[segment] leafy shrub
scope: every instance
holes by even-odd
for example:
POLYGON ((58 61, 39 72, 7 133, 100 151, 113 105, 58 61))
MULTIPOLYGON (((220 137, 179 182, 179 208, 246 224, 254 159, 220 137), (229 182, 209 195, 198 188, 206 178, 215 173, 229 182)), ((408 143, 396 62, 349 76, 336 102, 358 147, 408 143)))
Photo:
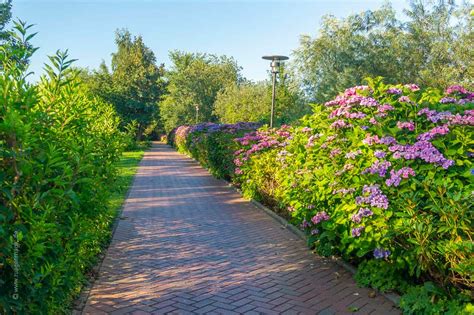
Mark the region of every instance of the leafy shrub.
POLYGON ((233 153, 237 150, 238 145, 233 139, 257 128, 261 125, 254 123, 218 124, 212 123, 204 123, 199 125, 189 126, 181 126, 173 130, 168 136, 169 143, 174 144, 179 151, 189 155, 198 161, 212 173, 215 177, 230 179, 234 172, 233 153))
POLYGON ((468 297, 454 293, 450 296, 438 288, 431 282, 427 282, 420 286, 414 286, 408 289, 406 294, 402 296, 399 306, 403 310, 404 314, 411 314, 436 315, 440 314, 459 315, 466 315, 474 313, 474 306, 470 303, 468 297))
MULTIPOLYGON (((358 278, 362 284, 375 286, 383 290, 396 289, 402 292, 410 285, 431 281, 441 288, 446 295, 454 298, 453 292, 467 293, 473 284, 472 278, 474 265, 472 236, 473 204, 474 107, 474 94, 460 86, 451 86, 443 93, 435 89, 421 89, 414 84, 386 86, 380 79, 368 79, 369 85, 351 88, 324 105, 314 105, 314 114, 302 118, 300 127, 284 127, 278 130, 261 129, 236 139, 239 146, 235 152, 233 181, 243 189, 244 195, 271 203, 279 209, 286 209, 286 214, 307 233, 311 244, 323 255, 337 254, 356 264, 362 263, 358 278), (386 272, 371 273, 377 265, 386 272)), ((195 141, 189 137, 179 143, 184 148, 190 148, 195 141)))
POLYGON ((121 155, 123 138, 118 129, 119 119, 111 106, 87 95, 75 72, 69 67, 74 60, 69 60, 66 53, 59 52, 53 57, 38 85, 32 85, 26 82, 27 60, 35 50, 28 42, 27 27, 22 23, 16 23, 15 43, 4 45, 0 53, 0 85, 1 89, 0 128, 0 314, 56 314, 64 312, 74 296, 80 289, 86 270, 91 267, 104 242, 110 234, 109 227, 114 214, 108 206, 109 186, 115 175, 115 163, 121 155))

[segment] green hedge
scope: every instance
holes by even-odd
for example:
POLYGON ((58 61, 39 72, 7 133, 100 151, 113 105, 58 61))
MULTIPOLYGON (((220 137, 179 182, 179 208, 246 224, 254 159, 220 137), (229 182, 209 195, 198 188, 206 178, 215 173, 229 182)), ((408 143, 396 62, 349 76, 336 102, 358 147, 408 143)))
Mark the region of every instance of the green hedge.
MULTIPOLYGON (((472 159, 474 155, 474 94, 459 86, 451 86, 443 93, 433 89, 421 89, 415 85, 386 86, 379 80, 369 80, 369 86, 361 86, 348 89, 334 100, 322 105, 314 105, 314 113, 302 119, 299 127, 284 126, 277 130, 260 129, 235 140, 239 145, 233 155, 235 167, 233 180, 247 196, 269 203, 306 231, 310 245, 323 256, 338 255, 359 266, 356 278, 361 285, 369 285, 383 291, 394 290, 403 294, 400 306, 406 314, 470 313, 474 311, 470 295, 473 284, 474 265, 472 236, 474 172, 472 159)), ((188 150, 198 145, 192 131, 181 145, 188 150)))
POLYGON ((110 234, 110 225, 115 214, 108 205, 109 191, 116 173, 115 163, 121 155, 124 139, 117 129, 120 120, 111 106, 88 96, 76 73, 70 67, 72 61, 67 59, 67 53, 59 53, 51 58, 45 74, 36 86, 26 82, 28 60, 35 50, 28 44, 25 24, 16 24, 17 33, 11 42, 3 46, 0 52, 0 225, 0 314, 54 314, 65 313, 75 295, 79 292, 85 278, 85 273, 94 263, 99 252, 110 234))
POLYGON ((192 157, 198 161, 205 167, 215 176, 219 178, 229 179, 233 176, 235 168, 233 161, 234 152, 239 148, 239 144, 234 141, 234 139, 257 129, 261 125, 257 123, 216 124, 214 123, 204 123, 192 126, 181 126, 173 130, 168 136, 168 143, 176 147, 179 151, 192 157))

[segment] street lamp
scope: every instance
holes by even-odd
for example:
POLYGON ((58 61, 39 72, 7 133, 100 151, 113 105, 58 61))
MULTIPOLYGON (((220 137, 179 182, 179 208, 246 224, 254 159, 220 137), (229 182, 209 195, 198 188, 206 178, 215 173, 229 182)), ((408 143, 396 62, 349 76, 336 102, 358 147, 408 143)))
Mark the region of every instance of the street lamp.
POLYGON ((199 109, 199 104, 195 104, 196 116, 195 120, 197 121, 194 123, 198 124, 199 109))
POLYGON ((276 83, 276 77, 278 72, 279 74, 279 69, 281 62, 281 61, 290 59, 286 56, 276 55, 272 55, 270 56, 263 56, 262 59, 269 60, 271 60, 270 67, 271 65, 272 79, 273 83, 272 90, 272 100, 271 109, 270 124, 270 128, 274 127, 273 126, 274 114, 275 101, 276 83))

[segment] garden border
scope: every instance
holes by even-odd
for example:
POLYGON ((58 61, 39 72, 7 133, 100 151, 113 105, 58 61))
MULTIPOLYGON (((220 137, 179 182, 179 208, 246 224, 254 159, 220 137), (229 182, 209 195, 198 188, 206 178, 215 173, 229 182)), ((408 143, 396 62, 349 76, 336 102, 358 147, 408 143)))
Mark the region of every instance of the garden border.
MULTIPOLYGON (((114 219, 113 218, 110 240, 105 246, 102 252, 98 256, 98 262, 92 268, 92 275, 87 278, 87 284, 83 286, 80 293, 77 298, 73 302, 73 304, 70 309, 72 315, 82 315, 88 299, 90 295, 91 290, 94 284, 97 279, 108 249, 112 241, 119 223, 121 219, 122 220, 127 219, 124 217, 122 217, 123 210, 132 188, 135 182, 136 178, 136 173, 135 173, 132 181, 125 195, 124 200, 122 204, 118 210, 114 219)), ((137 170, 140 164, 143 161, 144 155, 137 165, 137 170)), ((148 148, 143 151, 146 152, 151 148, 148 148)))
MULTIPOLYGON (((258 209, 264 212, 275 220, 279 222, 284 228, 289 230, 303 241, 307 242, 307 238, 305 234, 295 226, 282 217, 272 210, 261 203, 254 199, 248 200, 258 209)), ((335 256, 331 256, 330 259, 337 264, 353 275, 357 272, 357 268, 354 266, 342 260, 342 258, 335 256)), ((371 288, 392 302, 398 309, 399 302, 401 297, 399 294, 392 292, 387 292, 385 293, 373 288, 371 288)), ((237 192, 242 196, 242 192, 230 182, 223 179, 217 179, 227 185, 231 189, 237 192)), ((191 157, 190 158, 200 164, 198 161, 191 157)), ((207 168, 205 168, 208 172, 212 175, 207 168)), ((174 149, 179 153, 176 149, 172 147, 174 149)))

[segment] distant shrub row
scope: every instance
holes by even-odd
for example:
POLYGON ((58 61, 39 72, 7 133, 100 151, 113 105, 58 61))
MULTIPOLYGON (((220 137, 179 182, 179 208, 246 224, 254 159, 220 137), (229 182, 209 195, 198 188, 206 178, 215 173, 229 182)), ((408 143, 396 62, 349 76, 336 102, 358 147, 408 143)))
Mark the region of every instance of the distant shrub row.
POLYGON ((474 144, 474 94, 460 86, 451 86, 443 93, 433 89, 421 89, 415 85, 385 85, 378 79, 369 81, 369 85, 348 89, 333 100, 323 105, 314 105, 314 113, 303 118, 299 127, 284 126, 277 130, 261 129, 248 133, 243 136, 213 131, 202 127, 180 127, 174 141, 180 151, 189 153, 218 176, 231 178, 246 196, 260 200, 268 204, 306 231, 310 243, 322 256, 339 255, 360 266, 357 278, 360 284, 373 286, 381 290, 396 290, 404 294, 400 304, 405 313, 419 314, 454 313, 468 313, 474 310, 470 300, 470 290, 473 286, 474 265, 472 236, 474 172, 473 168, 474 144), (209 163, 205 157, 212 155, 224 164, 209 163))

